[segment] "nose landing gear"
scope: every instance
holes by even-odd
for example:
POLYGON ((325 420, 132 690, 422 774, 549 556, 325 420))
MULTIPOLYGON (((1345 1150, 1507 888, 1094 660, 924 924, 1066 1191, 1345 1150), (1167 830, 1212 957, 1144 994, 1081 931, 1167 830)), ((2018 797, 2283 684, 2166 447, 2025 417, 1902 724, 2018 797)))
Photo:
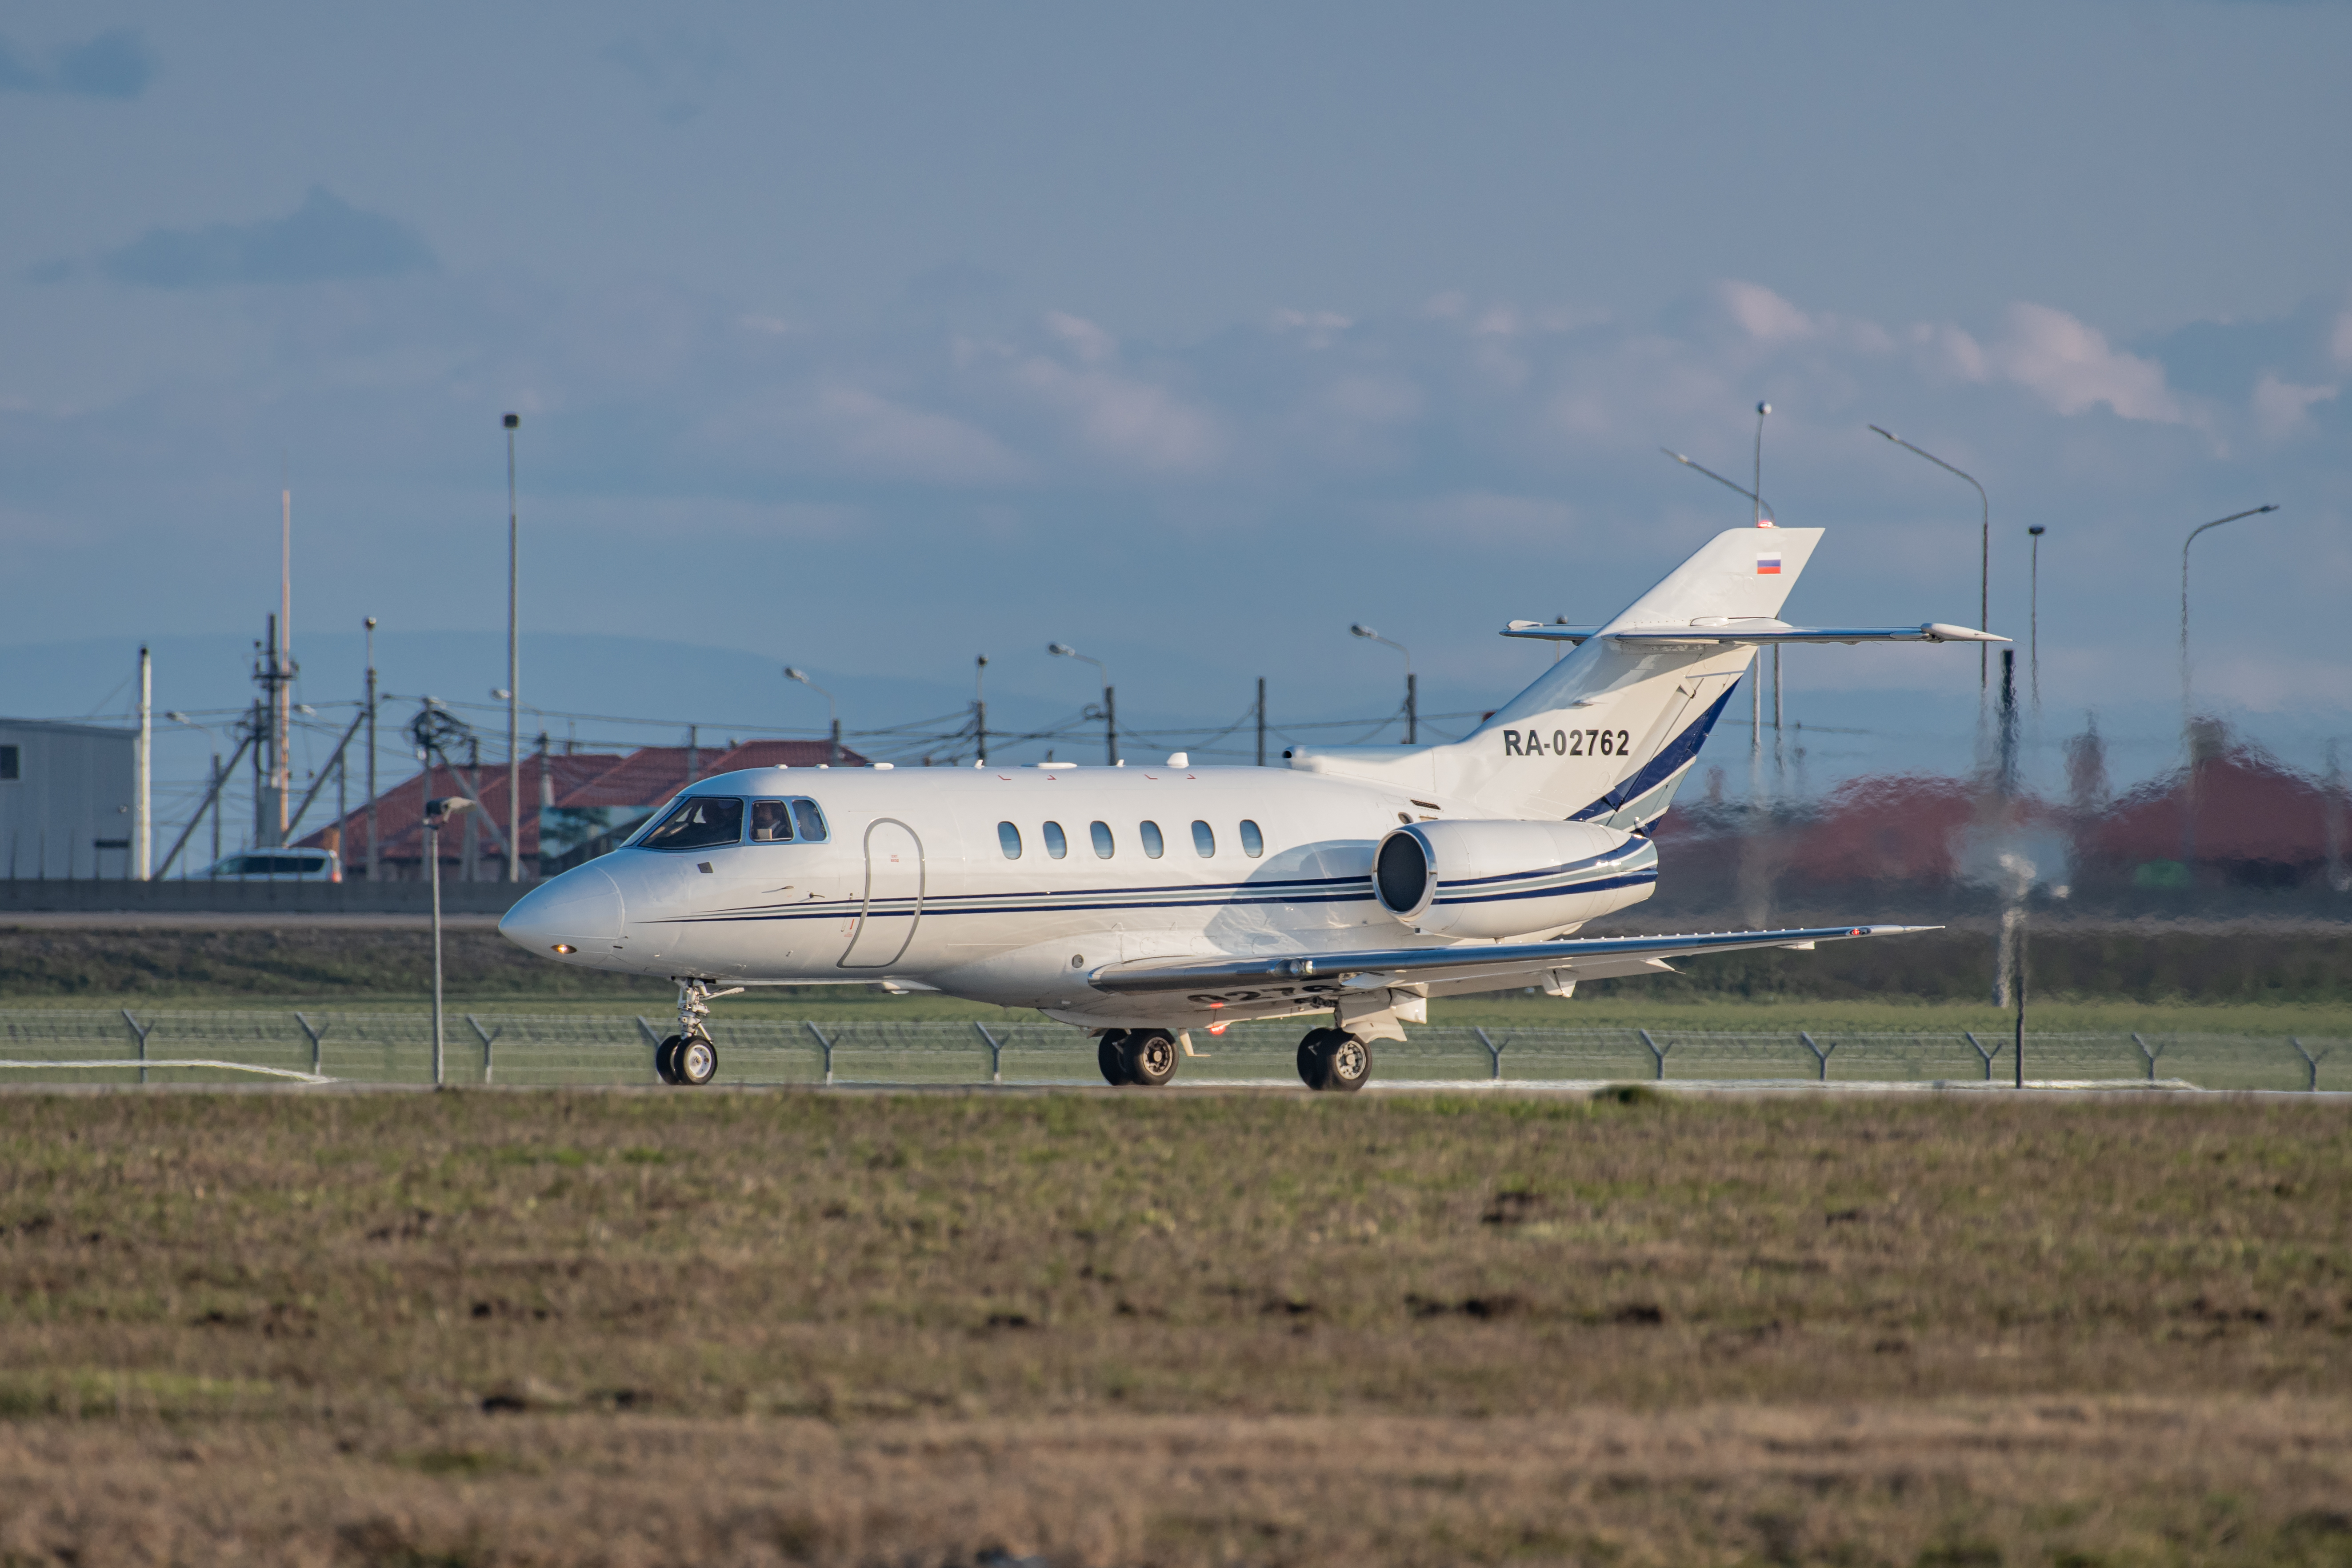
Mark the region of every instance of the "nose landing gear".
POLYGON ((1297 1062, 1299 1078, 1309 1089, 1355 1093, 1368 1082, 1371 1072, 1371 1055, 1369 1044, 1353 1035, 1339 1028, 1322 1027, 1312 1030, 1299 1042, 1297 1062))
POLYGON ((1111 1030, 1099 1037, 1097 1050, 1098 1067, 1107 1083, 1114 1087, 1129 1086, 1157 1087, 1166 1084, 1175 1074, 1179 1061, 1176 1038, 1164 1027, 1137 1030, 1111 1030))
POLYGON ((698 1087, 712 1081, 718 1068, 718 1053, 704 1023, 709 1013, 709 1002, 741 992, 742 986, 717 992, 709 989, 709 983, 699 978, 678 979, 678 1033, 664 1038, 655 1050, 654 1066, 657 1077, 666 1084, 698 1087))

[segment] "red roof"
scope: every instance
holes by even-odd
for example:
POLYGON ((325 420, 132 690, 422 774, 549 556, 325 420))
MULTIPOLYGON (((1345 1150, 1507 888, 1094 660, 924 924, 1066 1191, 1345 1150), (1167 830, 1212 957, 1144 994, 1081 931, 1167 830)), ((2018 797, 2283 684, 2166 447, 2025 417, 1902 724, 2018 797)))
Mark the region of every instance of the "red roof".
MULTIPOLYGON (((520 851, 534 862, 539 853, 539 806, 546 801, 558 807, 656 808, 695 780, 747 768, 814 769, 829 760, 827 742, 753 741, 730 748, 698 748, 691 778, 688 773, 688 749, 682 746, 646 747, 630 753, 528 754, 520 760, 520 851), (540 787, 543 763, 549 788, 540 787)), ((376 800, 380 852, 384 860, 422 861, 422 809, 425 798, 457 795, 477 799, 477 835, 485 855, 499 857, 508 813, 508 769, 487 763, 474 776, 437 765, 383 793, 376 800)), ((356 867, 365 859, 366 814, 362 805, 340 823, 344 864, 356 867)), ((319 848, 338 825, 330 825, 300 839, 301 845, 319 848)), ((866 766, 867 759, 845 746, 841 766, 866 766)))

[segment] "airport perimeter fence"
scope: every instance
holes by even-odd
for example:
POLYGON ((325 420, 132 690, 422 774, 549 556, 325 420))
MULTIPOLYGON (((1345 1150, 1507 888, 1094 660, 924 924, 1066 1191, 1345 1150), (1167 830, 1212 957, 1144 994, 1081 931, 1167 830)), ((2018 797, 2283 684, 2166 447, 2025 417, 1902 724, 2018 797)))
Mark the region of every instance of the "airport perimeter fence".
MULTIPOLYGON (((1409 1041, 1375 1043, 1375 1083, 1539 1084, 1601 1081, 2008 1083, 2015 1072, 2008 1033, 1795 1031, 1725 1033, 1670 1029, 1419 1026, 1409 1041)), ((0 1084, 332 1082, 423 1085, 433 1081, 430 1021, 426 1015, 279 1009, 154 1011, 0 1011, 0 1084)), ((1092 1037, 1053 1022, 731 1020, 712 1019, 721 1084, 818 1086, 1100 1085, 1092 1037)), ((2186 1085, 2206 1089, 2352 1090, 2352 1040, 2303 1037, 2158 1033, 2026 1035, 2028 1082, 2186 1085)), ((459 1011, 445 1020, 445 1081, 454 1085, 612 1086, 653 1083, 652 1046, 675 1026, 667 1016, 571 1016, 459 1011)), ((1198 1057, 1181 1061, 1177 1082, 1296 1084, 1295 1050, 1307 1022, 1291 1020, 1191 1035, 1198 1057)))

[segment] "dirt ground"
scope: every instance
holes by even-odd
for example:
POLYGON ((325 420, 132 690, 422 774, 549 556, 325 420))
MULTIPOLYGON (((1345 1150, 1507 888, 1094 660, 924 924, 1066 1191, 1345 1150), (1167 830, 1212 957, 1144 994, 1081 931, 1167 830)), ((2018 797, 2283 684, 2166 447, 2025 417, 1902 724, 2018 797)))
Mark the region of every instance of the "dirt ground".
POLYGON ((2296 1099, 1681 1100, 1103 1092, 1046 1094, 595 1093, 9 1095, 0 1111, 0 1563, 2352 1563, 2352 1109, 2296 1099))

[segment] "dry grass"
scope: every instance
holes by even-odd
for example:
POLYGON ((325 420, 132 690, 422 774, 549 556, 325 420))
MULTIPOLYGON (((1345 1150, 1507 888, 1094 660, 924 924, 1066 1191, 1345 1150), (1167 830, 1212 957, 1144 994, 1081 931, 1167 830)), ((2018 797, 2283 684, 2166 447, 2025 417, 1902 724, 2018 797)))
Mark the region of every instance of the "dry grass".
POLYGON ((584 1094, 16 1096, 0 1104, 0 1561, 956 1562, 998 1548, 1075 1562, 1850 1561, 2352 1561, 2352 1113, 2330 1102, 2137 1100, 1691 1101, 1123 1093, 1047 1095, 584 1094))

